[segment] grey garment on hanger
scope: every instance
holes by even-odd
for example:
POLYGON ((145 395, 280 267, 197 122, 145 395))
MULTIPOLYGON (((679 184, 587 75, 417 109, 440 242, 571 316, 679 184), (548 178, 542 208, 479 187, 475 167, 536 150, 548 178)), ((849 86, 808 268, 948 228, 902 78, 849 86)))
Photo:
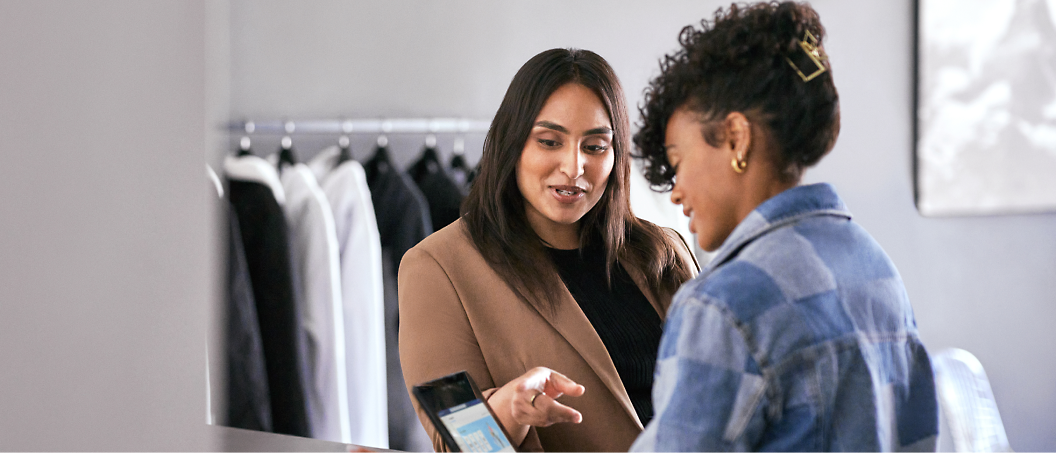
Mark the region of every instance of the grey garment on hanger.
POLYGON ((426 148, 421 157, 408 169, 408 174, 424 195, 429 207, 431 222, 434 230, 439 230, 452 223, 460 217, 460 209, 464 196, 463 187, 454 181, 441 164, 436 150, 432 148, 426 148))
POLYGON ((389 161, 386 151, 382 147, 364 166, 375 212, 382 245, 382 257, 385 300, 386 350, 389 408, 389 440, 391 449, 407 451, 432 451, 432 444, 421 425, 412 405, 403 378, 398 349, 398 329, 399 323, 397 285, 397 272, 404 253, 433 232, 428 205, 424 196, 412 180, 389 161))
POLYGON ((225 201, 228 219, 227 244, 226 304, 224 315, 225 384, 226 396, 225 416, 220 423, 226 426, 261 431, 272 431, 272 421, 267 374, 265 367, 263 346, 256 306, 237 217, 230 205, 225 201))

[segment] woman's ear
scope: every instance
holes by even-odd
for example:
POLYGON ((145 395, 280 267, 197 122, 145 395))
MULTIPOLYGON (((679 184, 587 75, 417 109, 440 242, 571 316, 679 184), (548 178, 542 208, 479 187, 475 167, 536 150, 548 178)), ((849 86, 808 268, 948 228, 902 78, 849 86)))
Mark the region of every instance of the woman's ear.
POLYGON ((724 122, 725 124, 726 139, 735 156, 740 160, 747 160, 752 138, 751 129, 751 124, 743 113, 734 111, 728 114, 724 122))

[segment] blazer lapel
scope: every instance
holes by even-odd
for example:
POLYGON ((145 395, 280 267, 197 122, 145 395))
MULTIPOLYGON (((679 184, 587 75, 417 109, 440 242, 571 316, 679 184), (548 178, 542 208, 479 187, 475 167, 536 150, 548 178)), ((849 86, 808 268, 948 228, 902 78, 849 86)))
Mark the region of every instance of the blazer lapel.
MULTIPOLYGON (((553 315, 549 312, 540 313, 557 331, 582 357, 616 398, 639 427, 643 427, 629 399, 627 392, 608 352, 599 336, 568 290, 562 285, 563 290, 561 298, 557 302, 553 315)), ((650 298, 651 304, 654 299, 650 298)))
POLYGON ((633 281, 656 311, 660 317, 661 321, 666 320, 666 312, 668 307, 661 304, 657 295, 648 289, 644 275, 639 270, 624 266, 624 268, 633 281))

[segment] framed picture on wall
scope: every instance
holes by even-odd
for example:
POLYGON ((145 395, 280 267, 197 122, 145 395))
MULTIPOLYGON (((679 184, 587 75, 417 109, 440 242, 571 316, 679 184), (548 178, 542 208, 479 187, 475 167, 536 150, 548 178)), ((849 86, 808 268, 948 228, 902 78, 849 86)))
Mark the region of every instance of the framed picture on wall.
POLYGON ((926 216, 976 215, 1056 211, 1056 0, 917 0, 917 72, 916 99, 915 196, 919 211, 926 216))

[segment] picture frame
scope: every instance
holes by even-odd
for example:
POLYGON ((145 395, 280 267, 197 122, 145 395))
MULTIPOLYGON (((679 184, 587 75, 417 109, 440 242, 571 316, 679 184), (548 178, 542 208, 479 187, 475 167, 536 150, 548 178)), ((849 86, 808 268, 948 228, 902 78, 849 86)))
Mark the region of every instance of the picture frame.
POLYGON ((1056 0, 916 0, 916 43, 914 193, 918 211, 925 216, 997 215, 1056 211, 1056 0))

